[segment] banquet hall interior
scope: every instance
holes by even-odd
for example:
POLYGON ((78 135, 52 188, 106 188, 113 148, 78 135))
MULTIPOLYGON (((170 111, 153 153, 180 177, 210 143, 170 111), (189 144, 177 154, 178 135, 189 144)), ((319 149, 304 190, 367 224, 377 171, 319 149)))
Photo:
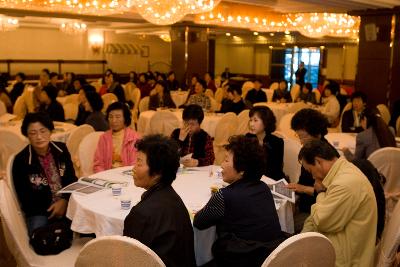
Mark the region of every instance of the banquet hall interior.
MULTIPOLYGON (((206 218, 207 207, 219 197, 227 203, 228 197, 220 192, 236 184, 225 181, 227 156, 235 153, 235 136, 240 135, 258 139, 266 154, 262 181, 268 184, 273 196, 278 224, 287 237, 263 258, 262 266, 301 266, 300 254, 312 266, 341 266, 352 266, 346 257, 338 254, 337 240, 314 221, 314 236, 300 233, 330 190, 325 182, 321 192, 311 178, 311 184, 302 184, 302 178, 308 164, 306 138, 323 140, 336 151, 338 160, 351 162, 361 170, 374 188, 378 217, 382 215, 383 225, 377 236, 369 266, 400 266, 400 73, 400 0, 124 0, 0 0, 0 266, 100 266, 101 262, 115 266, 190 266, 185 264, 172 264, 171 255, 166 256, 140 238, 125 240, 127 221, 151 189, 136 184, 132 177, 138 172, 137 160, 151 150, 146 145, 147 137, 158 134, 172 138, 156 140, 166 143, 174 139, 178 145, 180 166, 172 186, 189 213, 194 239, 194 266, 229 266, 220 262, 215 248, 222 228, 218 224, 204 230, 197 229, 206 218), (45 134, 36 132, 36 138, 30 135, 30 125, 38 123, 50 132, 48 146, 68 155, 76 179, 89 177, 122 182, 122 197, 117 197, 113 186, 94 193, 73 192, 67 199, 63 216, 69 221, 73 236, 72 246, 59 254, 44 256, 38 253, 25 217, 26 213, 15 176, 24 150, 29 148, 29 167, 31 163, 33 140, 45 134), (378 190, 356 160, 365 160, 378 175, 378 190), (314 197, 303 219, 299 219, 301 195, 309 193, 314 197), (53 126, 44 123, 45 119, 38 117, 29 123, 28 113, 45 112, 53 126), (101 251, 114 247, 120 251, 103 262, 101 251), (254 116, 265 126, 261 135, 254 130, 254 116), (270 136, 276 137, 281 147, 278 154, 270 136), (113 134, 121 129, 126 133, 123 140, 113 134), (123 203, 129 194, 128 210, 124 210, 123 203), (383 200, 383 216, 379 204, 378 193, 383 200), (293 257, 299 257, 299 265, 291 265, 293 257), (307 247, 311 242, 321 255, 307 247), (288 196, 278 192, 279 183, 288 196), (128 131, 134 143, 127 143, 128 131), (301 118, 303 110, 313 110, 301 118), (202 144, 191 146, 193 139, 202 144), (125 262, 119 259, 129 253, 125 262), (122 117, 121 127, 115 122, 122 117), (120 142, 117 150, 112 142, 120 142)), ((64 176, 64 167, 56 169, 58 179, 64 176)), ((42 156, 37 156, 43 169, 42 156)), ((239 159, 233 158, 234 169, 239 159)))

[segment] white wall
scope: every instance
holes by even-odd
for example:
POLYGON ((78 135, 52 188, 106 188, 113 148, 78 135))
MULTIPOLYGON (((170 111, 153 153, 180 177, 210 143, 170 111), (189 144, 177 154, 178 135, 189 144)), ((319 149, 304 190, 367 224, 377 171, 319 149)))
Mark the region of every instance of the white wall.
MULTIPOLYGON (((148 63, 163 62, 154 66, 156 68, 165 68, 169 69, 168 65, 171 57, 170 44, 163 41, 157 37, 153 36, 148 36, 141 40, 137 35, 125 34, 116 34, 113 32, 105 32, 105 43, 132 43, 138 46, 149 46, 149 57, 142 57, 139 55, 103 54, 102 52, 98 54, 93 53, 88 44, 88 40, 87 33, 80 35, 68 35, 61 32, 57 29, 45 28, 47 29, 33 28, 20 28, 15 31, 0 33, 0 59, 62 59, 85 60, 99 60, 106 59, 110 68, 117 72, 126 73, 132 70, 141 72, 147 71, 148 63)), ((53 71, 58 71, 57 64, 28 64, 12 64, 11 69, 12 75, 19 71, 23 71, 27 74, 37 74, 41 69, 46 67, 53 71)), ((62 72, 71 71, 78 73, 102 73, 102 68, 101 64, 97 65, 63 65, 62 72)), ((0 64, 0 72, 5 72, 7 69, 5 64, 0 64)))

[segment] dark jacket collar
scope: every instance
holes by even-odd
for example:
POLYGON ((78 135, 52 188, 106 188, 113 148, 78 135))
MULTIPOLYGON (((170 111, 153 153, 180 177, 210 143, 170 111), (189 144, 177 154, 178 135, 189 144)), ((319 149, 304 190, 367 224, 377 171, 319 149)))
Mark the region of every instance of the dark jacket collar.
MULTIPOLYGON (((58 154, 63 152, 63 150, 53 142, 51 141, 50 140, 49 147, 50 151, 53 153, 54 153, 58 154)), ((30 143, 28 149, 29 155, 29 159, 28 164, 31 165, 32 163, 32 157, 37 155, 35 151, 32 149, 32 145, 30 143)))

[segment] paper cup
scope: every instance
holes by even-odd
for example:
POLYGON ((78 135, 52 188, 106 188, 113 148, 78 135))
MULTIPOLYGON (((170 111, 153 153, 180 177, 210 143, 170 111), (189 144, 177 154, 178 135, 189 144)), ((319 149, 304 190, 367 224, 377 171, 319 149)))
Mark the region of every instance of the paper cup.
POLYGON ((126 196, 120 198, 121 208, 121 209, 126 210, 130 209, 131 205, 131 198, 129 197, 124 197, 126 196))
POLYGON ((113 184, 112 187, 112 192, 113 196, 117 196, 121 195, 122 190, 121 185, 117 184, 113 184))

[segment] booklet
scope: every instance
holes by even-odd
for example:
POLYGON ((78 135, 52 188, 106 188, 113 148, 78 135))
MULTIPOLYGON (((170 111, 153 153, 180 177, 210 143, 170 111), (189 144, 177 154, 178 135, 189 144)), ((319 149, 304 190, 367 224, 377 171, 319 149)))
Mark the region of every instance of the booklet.
POLYGON ((58 193, 69 193, 76 192, 85 194, 89 194, 102 190, 106 188, 111 188, 112 185, 117 184, 121 185, 122 186, 127 186, 127 182, 114 181, 106 180, 99 178, 82 177, 78 181, 67 186, 58 191, 58 193))
POLYGON ((263 181, 268 185, 273 195, 287 200, 293 203, 295 203, 295 193, 293 190, 286 188, 286 185, 288 185, 287 181, 285 179, 281 179, 277 181, 270 179, 264 179, 264 177, 263 176, 263 181))

